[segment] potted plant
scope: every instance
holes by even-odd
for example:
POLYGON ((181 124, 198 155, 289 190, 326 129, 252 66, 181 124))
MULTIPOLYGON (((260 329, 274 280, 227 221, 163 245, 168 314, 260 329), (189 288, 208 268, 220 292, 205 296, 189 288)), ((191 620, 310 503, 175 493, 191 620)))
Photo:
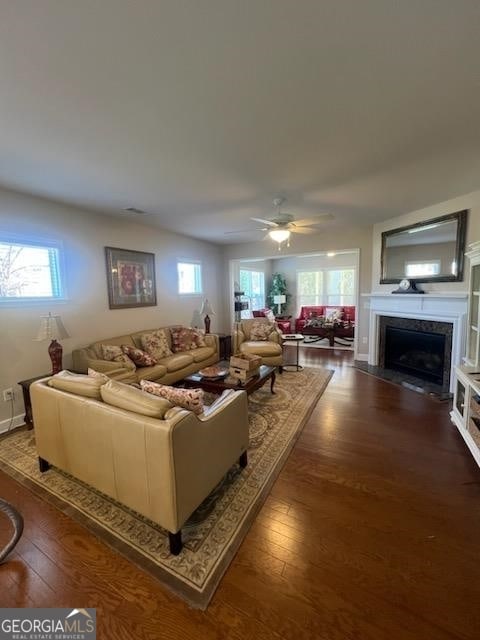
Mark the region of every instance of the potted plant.
POLYGON ((267 302, 269 307, 276 310, 278 306, 280 306, 280 313, 277 314, 278 316, 283 315, 288 305, 288 301, 291 295, 287 291, 287 283, 285 277, 280 273, 274 273, 272 276, 271 286, 267 295, 267 302), (275 296, 286 296, 286 302, 279 305, 275 302, 275 296))

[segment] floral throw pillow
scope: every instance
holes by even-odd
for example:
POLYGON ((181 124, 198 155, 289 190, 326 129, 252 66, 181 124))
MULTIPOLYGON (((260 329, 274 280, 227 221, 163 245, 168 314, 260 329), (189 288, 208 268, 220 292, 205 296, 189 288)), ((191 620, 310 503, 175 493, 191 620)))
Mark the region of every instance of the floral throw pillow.
POLYGON ((101 349, 104 360, 110 361, 117 362, 129 368, 135 369, 135 365, 132 361, 127 355, 123 353, 121 346, 114 345, 102 344, 101 349))
POLYGON ((198 415, 202 413, 204 407, 203 403, 204 397, 204 393, 202 389, 182 389, 145 380, 141 380, 140 383, 142 390, 155 395, 166 399, 174 405, 184 408, 198 415))
POLYGON ((97 379, 103 383, 107 383, 110 379, 108 376, 91 368, 88 368, 87 371, 88 376, 97 379))
POLYGON ((174 352, 182 352, 206 346, 204 335, 199 330, 185 327, 175 327, 171 329, 172 340, 172 344, 174 352))
POLYGON ((197 347, 203 347, 207 346, 206 344, 205 337, 204 333, 201 330, 193 328, 194 329, 190 329, 194 337, 197 347))
POLYGON ((255 341, 267 341, 271 332, 275 329, 274 325, 269 322, 253 322, 251 326, 250 335, 250 340, 255 341))
POLYGON ((340 321, 342 317, 343 314, 341 310, 337 308, 333 308, 327 307, 325 309, 325 318, 327 322, 333 322, 340 321))
POLYGON ((144 367, 153 366, 157 364, 156 359, 151 356, 151 355, 140 349, 129 345, 122 345, 122 349, 123 353, 127 355, 138 367, 144 367))
POLYGON ((269 310, 265 313, 265 317, 271 322, 273 322, 275 321, 275 317, 274 313, 271 309, 267 309, 269 310))
POLYGON ((197 348, 197 344, 192 332, 191 328, 181 327, 175 327, 171 329, 173 352, 182 352, 197 348))
POLYGON ((167 337, 163 329, 159 329, 153 332, 141 335, 141 343, 145 352, 154 358, 157 362, 163 358, 173 355, 169 345, 167 337))

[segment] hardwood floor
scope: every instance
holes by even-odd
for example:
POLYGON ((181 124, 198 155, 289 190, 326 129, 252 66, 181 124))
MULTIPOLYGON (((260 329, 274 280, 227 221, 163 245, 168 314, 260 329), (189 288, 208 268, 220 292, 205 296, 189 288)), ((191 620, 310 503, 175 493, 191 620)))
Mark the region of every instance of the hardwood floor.
MULTIPOLYGON (((25 518, 25 533, 10 561, 0 567, 0 606, 35 606, 96 607, 100 638, 120 640, 126 638, 238 639, 411 640, 477 639, 480 635, 480 472, 448 417, 449 403, 439 403, 360 372, 351 366, 351 354, 311 348, 301 350, 301 363, 335 368, 334 376, 292 452, 271 493, 219 587, 206 612, 193 610, 161 587, 158 582, 98 541, 93 535, 5 475, 0 473, 0 494, 19 508, 25 518)), ((0 523, 0 542, 7 529, 0 523)))

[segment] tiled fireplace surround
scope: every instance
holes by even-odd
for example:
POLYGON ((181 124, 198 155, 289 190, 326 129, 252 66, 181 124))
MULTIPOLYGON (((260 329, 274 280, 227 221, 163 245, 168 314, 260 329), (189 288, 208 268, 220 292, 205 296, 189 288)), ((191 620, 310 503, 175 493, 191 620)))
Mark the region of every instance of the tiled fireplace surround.
POLYGON ((368 365, 381 366, 380 358, 381 316, 432 321, 451 324, 451 355, 445 359, 450 364, 449 389, 453 393, 454 383, 454 366, 461 364, 464 348, 468 293, 453 293, 397 294, 385 293, 373 293, 363 296, 369 300, 370 314, 370 325, 368 365))

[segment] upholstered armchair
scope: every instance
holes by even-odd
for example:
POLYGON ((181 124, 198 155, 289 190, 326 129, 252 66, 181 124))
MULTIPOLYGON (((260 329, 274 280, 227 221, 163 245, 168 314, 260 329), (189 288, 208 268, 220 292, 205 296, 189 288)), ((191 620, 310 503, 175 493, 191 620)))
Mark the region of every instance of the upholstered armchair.
POLYGON ((276 326, 266 318, 254 318, 240 321, 235 323, 233 334, 233 345, 234 353, 248 353, 260 356, 263 364, 271 366, 278 366, 282 371, 283 357, 281 333, 276 326), (264 339, 258 339, 258 335, 264 333, 264 339))

